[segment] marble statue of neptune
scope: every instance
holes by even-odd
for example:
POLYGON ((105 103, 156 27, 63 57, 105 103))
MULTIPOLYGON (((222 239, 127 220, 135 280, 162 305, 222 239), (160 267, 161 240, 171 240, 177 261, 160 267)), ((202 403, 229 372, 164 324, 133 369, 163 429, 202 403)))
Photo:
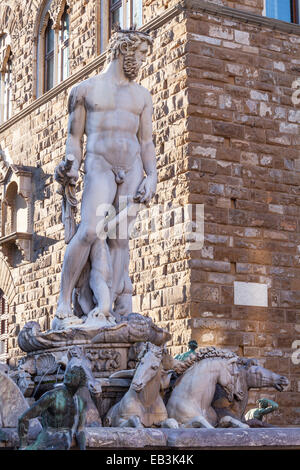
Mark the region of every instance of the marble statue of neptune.
MULTIPOLYGON (((66 158, 57 166, 55 174, 56 180, 63 186, 75 187, 83 157, 83 136, 86 135, 86 150, 84 166, 84 186, 81 204, 81 222, 72 235, 66 249, 61 276, 61 288, 55 317, 52 323, 52 329, 63 329, 81 324, 80 328, 114 324, 132 311, 132 286, 129 274, 129 236, 111 236, 104 230, 110 214, 115 211, 115 219, 133 204, 148 204, 156 192, 157 176, 155 149, 152 138, 152 100, 149 91, 135 81, 152 41, 148 34, 133 30, 118 30, 112 36, 108 45, 106 65, 101 73, 84 81, 73 87, 70 93, 68 107, 69 115, 68 132, 66 144, 66 158), (74 308, 75 302, 81 314, 75 313, 74 308)), ((127 222, 129 226, 135 218, 136 212, 131 215, 128 209, 127 222)))

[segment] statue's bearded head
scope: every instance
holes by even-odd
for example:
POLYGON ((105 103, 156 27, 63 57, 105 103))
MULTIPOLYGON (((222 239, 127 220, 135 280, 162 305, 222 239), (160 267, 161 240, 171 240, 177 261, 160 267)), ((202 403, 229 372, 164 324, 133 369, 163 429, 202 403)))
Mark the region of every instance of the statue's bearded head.
POLYGON ((148 46, 152 44, 152 38, 147 34, 132 30, 133 31, 125 31, 119 30, 114 33, 109 41, 107 53, 107 64, 121 55, 123 56, 123 68, 125 76, 130 80, 134 80, 137 76, 140 68, 145 59, 148 50, 148 46))

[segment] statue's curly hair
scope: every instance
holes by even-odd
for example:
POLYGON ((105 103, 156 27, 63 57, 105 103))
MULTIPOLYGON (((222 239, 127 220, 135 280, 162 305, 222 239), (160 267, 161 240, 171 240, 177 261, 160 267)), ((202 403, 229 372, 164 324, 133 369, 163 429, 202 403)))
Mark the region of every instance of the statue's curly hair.
POLYGON ((70 365, 72 366, 67 366, 65 373, 67 373, 67 371, 71 371, 73 373, 79 374, 80 379, 78 388, 79 388, 85 385, 87 380, 87 376, 85 371, 83 367, 79 365, 70 365))
POLYGON ((118 57, 120 53, 120 49, 124 44, 129 52, 134 52, 137 48, 142 42, 146 42, 150 45, 152 45, 153 41, 149 34, 138 31, 132 30, 133 31, 127 30, 129 31, 116 30, 112 35, 109 41, 107 49, 106 63, 110 63, 110 62, 118 57))

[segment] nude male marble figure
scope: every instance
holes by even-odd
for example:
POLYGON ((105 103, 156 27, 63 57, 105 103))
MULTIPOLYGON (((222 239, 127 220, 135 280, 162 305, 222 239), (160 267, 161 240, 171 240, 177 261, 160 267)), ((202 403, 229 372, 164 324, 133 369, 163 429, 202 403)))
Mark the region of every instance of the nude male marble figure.
MULTIPOLYGON (((140 203, 148 203, 156 192, 157 176, 155 149, 152 138, 152 100, 149 91, 134 81, 142 64, 145 60, 148 48, 152 41, 148 34, 132 30, 126 31, 119 30, 114 33, 109 43, 106 66, 101 73, 80 83, 71 90, 68 107, 69 111, 68 135, 66 145, 66 158, 71 155, 74 161, 70 171, 64 171, 66 160, 59 164, 60 171, 69 182, 75 184, 83 157, 82 138, 86 134, 86 147, 84 188, 81 206, 81 221, 77 230, 67 247, 64 259, 61 278, 61 288, 56 315, 52 324, 52 329, 64 329, 83 322, 72 310, 72 293, 89 259, 90 263, 89 284, 92 301, 82 300, 81 307, 85 314, 85 325, 115 324, 115 319, 132 311, 132 286, 128 272, 129 264, 129 238, 106 239, 98 236, 105 221, 105 212, 101 208, 111 205, 119 212, 121 198, 140 203)), ((135 218, 128 216, 128 222, 135 218)), ((58 175, 56 180, 61 182, 58 175)))

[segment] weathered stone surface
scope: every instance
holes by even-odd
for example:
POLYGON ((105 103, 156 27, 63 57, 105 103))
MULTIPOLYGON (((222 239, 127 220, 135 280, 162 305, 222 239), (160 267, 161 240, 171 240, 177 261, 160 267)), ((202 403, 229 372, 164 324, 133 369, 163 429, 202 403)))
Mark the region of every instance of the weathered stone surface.
MULTIPOLYGON (((279 427, 277 428, 253 429, 180 429, 176 430, 166 429, 155 429, 151 428, 147 429, 121 428, 87 428, 85 432, 86 436, 86 445, 87 449, 99 449, 103 448, 114 449, 145 449, 149 448, 164 449, 176 448, 179 449, 208 449, 221 448, 246 450, 255 448, 264 450, 269 449, 277 450, 292 449, 300 449, 300 428, 285 428, 279 427)), ((16 429, 4 429, 7 441, 0 443, 0 447, 12 448, 18 446, 18 437, 16 429)), ((33 429, 29 433, 29 441, 31 442, 36 438, 38 431, 33 429)))
POLYGON ((282 449, 287 447, 300 448, 300 428, 272 428, 267 429, 245 429, 241 430, 237 429, 219 429, 209 430, 199 429, 167 430, 168 437, 167 442, 169 447, 184 448, 234 448, 238 449, 257 448, 280 448, 282 449))
POLYGON ((136 448, 159 447, 167 446, 167 436, 161 429, 148 429, 142 428, 138 429, 130 428, 91 428, 86 430, 86 444, 87 448, 95 449, 104 447, 120 449, 125 448, 136 448))
MULTIPOLYGON (((0 419, 1 417, 0 427, 5 428, 15 428, 18 424, 18 418, 28 409, 28 405, 24 397, 21 392, 17 386, 13 381, 7 374, 0 372, 0 419)), ((41 426, 38 421, 38 420, 34 419, 32 424, 40 428, 41 430, 41 426)))

